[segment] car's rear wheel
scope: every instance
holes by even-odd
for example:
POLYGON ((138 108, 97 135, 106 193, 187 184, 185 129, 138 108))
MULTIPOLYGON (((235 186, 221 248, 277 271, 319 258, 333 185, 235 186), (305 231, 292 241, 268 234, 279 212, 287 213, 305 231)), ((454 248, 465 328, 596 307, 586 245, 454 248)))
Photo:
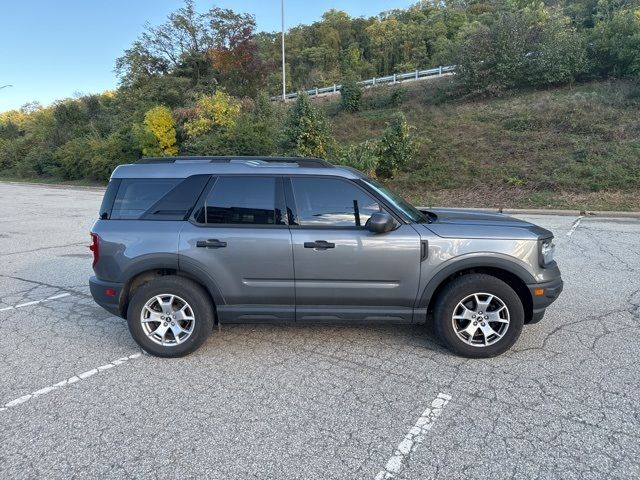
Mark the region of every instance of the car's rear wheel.
POLYGON ((503 353, 513 346, 520 335, 524 322, 524 309, 518 294, 504 281, 487 274, 467 274, 456 279, 444 287, 436 301, 434 309, 435 330, 438 336, 450 349, 463 356, 474 358, 493 357, 503 353))
POLYGON ((188 279, 175 276, 164 276, 153 280, 136 290, 129 304, 127 315, 129 329, 135 341, 148 353, 163 357, 180 357, 193 352, 206 340, 213 327, 214 318, 213 307, 208 295, 202 287, 188 279))

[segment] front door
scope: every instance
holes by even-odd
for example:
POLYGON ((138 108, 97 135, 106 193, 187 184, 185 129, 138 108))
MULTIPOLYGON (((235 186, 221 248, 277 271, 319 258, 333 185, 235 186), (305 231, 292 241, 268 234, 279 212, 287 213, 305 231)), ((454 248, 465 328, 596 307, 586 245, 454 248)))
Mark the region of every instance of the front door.
POLYGON ((323 177, 302 177, 291 177, 287 201, 288 206, 293 203, 290 226, 292 236, 296 293, 296 318, 300 320, 313 319, 399 319, 411 321, 419 283, 421 242, 420 236, 410 224, 402 224, 391 232, 376 235, 367 229, 366 222, 373 213, 383 209, 377 200, 358 185, 346 179, 323 177))
POLYGON ((220 176, 214 179, 194 212, 191 222, 186 222, 179 239, 179 267, 187 271, 195 270, 211 279, 219 293, 216 303, 217 313, 221 321, 245 321, 253 319, 294 319, 294 279, 291 235, 283 216, 284 202, 282 179, 278 177, 241 175, 243 176, 220 176))

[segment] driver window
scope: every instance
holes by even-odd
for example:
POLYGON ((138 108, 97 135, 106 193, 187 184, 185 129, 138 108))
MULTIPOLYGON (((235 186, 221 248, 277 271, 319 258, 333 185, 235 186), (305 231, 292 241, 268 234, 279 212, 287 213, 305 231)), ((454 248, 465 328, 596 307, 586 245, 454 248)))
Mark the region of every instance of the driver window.
POLYGON ((309 178, 295 177, 291 178, 298 216, 298 224, 302 226, 358 227, 364 227, 373 213, 382 211, 377 201, 355 185, 345 180, 326 178, 309 178))

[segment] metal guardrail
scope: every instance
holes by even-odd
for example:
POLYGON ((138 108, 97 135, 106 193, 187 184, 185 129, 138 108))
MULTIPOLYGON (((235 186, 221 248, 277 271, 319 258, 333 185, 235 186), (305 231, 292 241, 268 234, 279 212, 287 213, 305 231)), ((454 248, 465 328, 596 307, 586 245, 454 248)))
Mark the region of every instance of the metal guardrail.
MULTIPOLYGON (((375 77, 357 82, 360 86, 369 87, 390 83, 393 84, 408 80, 417 80, 424 77, 441 76, 446 73, 452 73, 455 69, 455 65, 449 66, 441 66, 434 68, 390 75, 382 77, 375 77)), ((328 87, 314 88, 303 92, 309 95, 314 96, 330 93, 337 93, 342 89, 342 84, 335 84, 328 87)), ((300 92, 286 93, 285 99, 291 99, 296 98, 300 92)), ((271 97, 271 100, 282 100, 282 95, 271 97)))

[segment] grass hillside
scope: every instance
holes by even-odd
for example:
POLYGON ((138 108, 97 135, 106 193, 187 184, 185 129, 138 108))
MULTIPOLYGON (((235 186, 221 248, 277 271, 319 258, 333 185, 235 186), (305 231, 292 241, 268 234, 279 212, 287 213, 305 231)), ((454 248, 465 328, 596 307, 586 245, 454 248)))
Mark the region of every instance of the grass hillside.
MULTIPOLYGON (((379 138, 389 122, 401 109, 412 126, 411 134, 418 144, 417 153, 392 179, 379 179, 416 204, 430 206, 513 208, 561 208, 585 210, 640 210, 640 83, 629 81, 603 81, 542 90, 513 90, 500 96, 481 99, 450 98, 446 96, 448 78, 365 90, 358 113, 348 113, 340 107, 340 96, 312 99, 329 122, 328 140, 338 152, 348 146, 379 138)), ((55 151, 50 144, 74 129, 68 128, 51 129, 52 119, 65 119, 84 105, 80 101, 39 111, 21 127, 26 133, 12 134, 11 125, 3 130, 12 140, 0 141, 0 153, 14 162, 14 166, 0 171, 0 179, 96 185, 106 178, 115 165, 137 160, 136 152, 123 150, 113 134, 100 142, 94 131, 103 128, 101 115, 88 122, 92 129, 86 141, 81 137, 73 139, 55 151), (104 174, 100 179, 91 176, 101 167, 104 174), (95 147, 95 155, 89 159, 86 152, 95 147)), ((270 103, 272 112, 266 120, 255 113, 241 114, 237 128, 229 136, 222 130, 213 131, 210 141, 196 145, 200 150, 180 149, 183 154, 245 154, 264 155, 284 153, 276 147, 286 129, 285 119, 292 111, 278 103, 270 103)), ((128 139, 129 124, 124 123, 122 139, 128 139)))
POLYGON ((594 210, 640 210, 640 84, 621 81, 597 82, 548 90, 515 92, 506 97, 470 100, 441 101, 442 79, 366 92, 363 111, 352 114, 338 112, 336 99, 323 100, 323 108, 331 117, 334 134, 339 144, 349 144, 365 140, 379 134, 396 110, 401 109, 415 128, 413 134, 420 144, 416 159, 388 183, 415 204, 443 206, 565 208, 594 210), (390 96, 393 88, 404 89, 399 105, 379 108, 385 96, 390 96))

